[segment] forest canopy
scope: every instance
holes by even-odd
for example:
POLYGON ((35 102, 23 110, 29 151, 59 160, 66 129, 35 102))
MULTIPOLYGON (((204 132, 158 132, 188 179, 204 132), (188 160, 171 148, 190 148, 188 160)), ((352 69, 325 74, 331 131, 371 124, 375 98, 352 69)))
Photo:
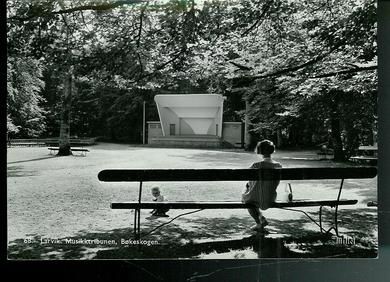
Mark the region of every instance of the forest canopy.
POLYGON ((147 120, 159 120, 152 97, 159 93, 213 93, 225 95, 224 121, 243 121, 248 116, 253 140, 266 137, 274 140, 279 147, 315 146, 324 142, 335 149, 336 159, 342 159, 356 150, 359 145, 372 143, 376 141, 377 105, 377 30, 376 1, 368 0, 254 0, 206 1, 188 0, 152 1, 143 0, 97 1, 38 0, 34 1, 10 0, 7 4, 7 130, 11 138, 23 138, 60 136, 64 124, 70 124, 65 131, 71 135, 84 136, 100 136, 113 141, 140 142, 142 130, 142 104, 147 103, 147 120))

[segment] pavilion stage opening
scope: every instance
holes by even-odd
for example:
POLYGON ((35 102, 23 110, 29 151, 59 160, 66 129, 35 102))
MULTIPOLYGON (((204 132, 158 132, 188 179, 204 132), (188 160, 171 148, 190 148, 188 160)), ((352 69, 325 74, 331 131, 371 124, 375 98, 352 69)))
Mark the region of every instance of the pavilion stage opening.
POLYGON ((241 146, 242 138, 242 127, 241 122, 235 122, 223 123, 223 106, 224 98, 222 95, 214 94, 164 94, 160 95, 156 95, 154 99, 156 103, 160 119, 160 121, 148 121, 148 143, 153 146, 176 147, 213 148, 218 148, 227 143, 233 146, 241 146), (228 137, 226 141, 224 136, 228 137))

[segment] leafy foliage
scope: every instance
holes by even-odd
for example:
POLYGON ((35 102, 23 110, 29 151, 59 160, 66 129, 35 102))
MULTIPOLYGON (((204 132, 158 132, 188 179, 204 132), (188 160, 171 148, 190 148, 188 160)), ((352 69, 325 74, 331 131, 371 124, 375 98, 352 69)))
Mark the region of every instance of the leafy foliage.
POLYGON ((42 79, 42 67, 39 61, 31 58, 17 58, 9 57, 7 63, 7 92, 8 96, 7 103, 8 108, 7 123, 7 128, 10 133, 17 134, 24 137, 32 137, 39 136, 41 132, 45 129, 45 112, 42 108, 41 105, 44 100, 39 94, 44 86, 44 82, 42 79))
MULTIPOLYGON (((376 2, 371 0, 315 1, 298 0, 294 1, 269 0, 221 1, 172 0, 168 1, 108 1, 98 2, 45 0, 30 2, 12 0, 8 8, 8 49, 11 56, 21 55, 42 60, 46 67, 45 90, 40 92, 45 97, 50 127, 46 133, 51 134, 58 123, 61 80, 69 65, 73 65, 77 91, 73 96, 72 128, 75 134, 105 135, 115 139, 140 140, 141 127, 140 114, 143 101, 152 104, 155 93, 175 92, 186 93, 219 93, 227 96, 225 116, 228 120, 243 120, 245 113, 250 116, 253 135, 275 139, 287 146, 308 146, 326 142, 339 150, 341 160, 344 153, 351 154, 359 144, 372 142, 376 124, 377 47, 376 42, 376 2), (250 101, 251 109, 246 113, 244 100, 250 101)), ((147 113, 153 118, 157 117, 154 108, 147 113)))

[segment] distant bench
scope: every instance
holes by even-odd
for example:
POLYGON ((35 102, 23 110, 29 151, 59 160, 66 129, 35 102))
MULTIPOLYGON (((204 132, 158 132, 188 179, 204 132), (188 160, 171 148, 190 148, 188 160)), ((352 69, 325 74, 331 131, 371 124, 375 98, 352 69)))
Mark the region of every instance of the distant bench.
POLYGON ((43 142, 17 142, 9 141, 8 143, 8 147, 32 147, 36 146, 41 147, 47 145, 43 142))
MULTIPOLYGON (((91 145, 91 142, 88 140, 77 140, 71 139, 69 143, 70 143, 71 146, 79 146, 81 147, 91 145)), ((59 145, 59 141, 53 140, 55 141, 48 141, 44 143, 48 146, 57 146, 59 145)))
POLYGON ((360 163, 364 163, 368 164, 375 165, 377 164, 378 154, 378 150, 377 146, 360 146, 358 149, 358 154, 360 155, 350 157, 349 160, 353 162, 360 163))
POLYGON ((330 160, 331 159, 332 159, 334 155, 334 150, 332 149, 325 148, 321 148, 319 152, 317 152, 317 156, 318 155, 320 159, 328 159, 328 155, 330 160))
MULTIPOLYGON (((33 138, 35 139, 8 139, 7 142, 8 147, 19 146, 29 147, 36 146, 59 146, 59 138, 43 138, 39 139, 33 138)), ((71 146, 79 146, 81 147, 95 144, 96 142, 96 138, 70 138, 69 141, 71 146)))
POLYGON ((377 164, 377 157, 373 156, 354 156, 349 158, 350 161, 358 163, 363 163, 375 165, 377 164))
MULTIPOLYGON (((86 156, 86 153, 90 151, 88 149, 80 148, 70 148, 71 152, 81 152, 81 155, 86 156)), ((59 147, 49 147, 48 150, 50 150, 50 154, 54 153, 54 152, 59 150, 59 147)))
MULTIPOLYGON (((287 209, 295 207, 308 207, 319 206, 319 224, 305 211, 289 209, 302 212, 319 226, 321 232, 330 232, 333 228, 338 236, 338 206, 343 205, 354 205, 358 201, 354 199, 340 199, 344 179, 353 179, 372 178, 376 176, 377 172, 376 167, 350 167, 330 168, 326 167, 322 168, 292 168, 270 169, 256 170, 258 169, 109 169, 98 172, 98 180, 106 182, 139 182, 139 195, 137 201, 129 202, 111 203, 111 209, 134 209, 134 234, 135 238, 140 238, 140 213, 141 209, 154 209, 158 208, 181 209, 240 209, 252 207, 252 205, 236 201, 232 202, 226 201, 203 201, 193 202, 179 201, 157 202, 142 202, 141 198, 143 182, 155 181, 243 181, 263 179, 268 180, 276 179, 285 180, 303 180, 326 179, 341 179, 341 181, 336 199, 309 200, 295 200, 288 202, 275 202, 272 207, 277 208, 287 209), (324 206, 335 207, 334 220, 334 225, 326 231, 322 225, 322 209, 324 206)), ((237 199, 241 195, 237 192, 237 199)))

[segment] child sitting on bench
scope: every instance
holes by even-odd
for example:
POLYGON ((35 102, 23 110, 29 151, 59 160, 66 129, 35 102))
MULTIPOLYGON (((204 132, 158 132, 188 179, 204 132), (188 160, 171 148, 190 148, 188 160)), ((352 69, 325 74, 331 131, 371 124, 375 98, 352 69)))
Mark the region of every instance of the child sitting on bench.
MULTIPOLYGON (((250 181, 246 184, 246 188, 242 195, 242 202, 254 204, 257 208, 249 208, 248 210, 250 215, 252 216, 256 223, 257 224, 250 229, 253 231, 258 231, 262 232, 264 228, 268 223, 264 216, 263 217, 260 209, 263 210, 270 208, 271 204, 275 201, 277 196, 276 189, 278 187, 280 180, 261 180, 250 181)), ((257 144, 255 151, 257 154, 261 154, 263 158, 260 162, 254 162, 250 168, 263 169, 267 169, 282 168, 281 164, 271 159, 271 154, 274 153, 275 149, 274 143, 268 140, 263 140, 257 144)))
MULTIPOLYGON (((153 197, 153 201, 159 202, 163 202, 166 200, 162 194, 161 196, 161 192, 159 187, 157 186, 155 186, 151 189, 153 197)), ((167 208, 157 208, 159 209, 155 209, 151 212, 153 216, 169 217, 165 213, 169 211, 169 209, 167 208)))

